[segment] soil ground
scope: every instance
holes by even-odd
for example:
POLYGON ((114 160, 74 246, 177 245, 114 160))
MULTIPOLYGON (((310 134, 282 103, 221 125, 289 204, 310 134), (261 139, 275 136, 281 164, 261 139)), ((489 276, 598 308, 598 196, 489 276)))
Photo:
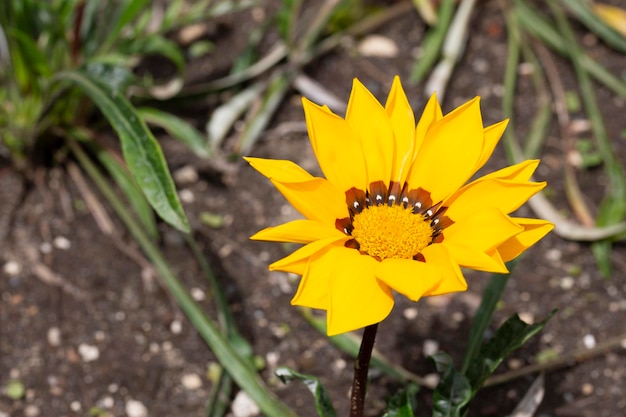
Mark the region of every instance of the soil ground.
MULTIPOLYGON (((103 235, 67 167, 38 168, 30 182, 26 182, 6 164, 0 170, 0 380, 0 416, 85 416, 96 406, 102 415, 125 416, 136 401, 146 407, 150 416, 203 416, 211 384, 206 372, 216 360, 142 258, 140 251, 113 215, 113 236, 103 235), (13 400, 5 393, 10 381, 20 381, 26 389, 23 399, 13 400)), ((309 395, 300 384, 283 385, 272 374, 278 364, 321 377, 340 415, 347 415, 352 360, 315 331, 289 303, 297 285, 297 278, 266 271, 267 264, 287 254, 292 248, 247 240, 254 231, 295 218, 297 214, 261 175, 239 160, 222 169, 198 159, 171 138, 160 137, 195 234, 225 290, 241 331, 267 365, 262 374, 272 389, 302 417, 316 415, 309 395), (203 211, 224 216, 224 225, 212 229, 199 221, 203 211), (196 172, 197 178, 181 173, 196 172)), ((539 321, 555 308, 559 310, 541 334, 500 367, 499 374, 536 362, 538 356, 561 355, 600 344, 626 332, 626 246, 619 242, 613 250, 613 276, 606 280, 600 275, 588 244, 564 240, 554 232, 528 251, 516 268, 495 318, 495 325, 517 311, 527 321, 539 321)), ((449 352, 459 365, 471 322, 489 275, 468 271, 468 292, 413 303, 399 297, 391 316, 380 325, 377 348, 393 362, 423 376, 434 371, 424 354, 435 350, 449 352)), ((617 417, 626 415, 626 351, 620 346, 546 372, 546 393, 536 415, 543 417, 617 417)), ((443 104, 444 112, 479 94, 486 125, 502 119, 502 81, 506 56, 506 35, 503 17, 496 1, 484 1, 472 20, 466 53, 456 69, 443 104)), ((346 102, 353 77, 357 77, 382 101, 396 73, 407 80, 425 27, 416 14, 408 13, 374 32, 393 40, 400 50, 395 58, 360 57, 351 42, 307 66, 306 73, 346 102)), ((251 151, 254 156, 289 159, 314 172, 318 169, 304 129, 278 134, 281 126, 304 120, 298 92, 291 92, 263 138, 251 151)), ((208 286, 180 235, 163 224, 160 248, 201 306, 214 313, 208 286)), ((533 374, 484 390, 472 404, 470 416, 508 416, 537 375, 533 374)), ((565 158, 554 120, 536 179, 548 181, 550 198, 561 212, 570 213, 564 195, 562 175, 565 158)), ((620 162, 626 165, 625 101, 596 86, 601 109, 620 162)), ((537 103, 529 79, 523 76, 515 98, 516 118, 513 128, 518 138, 524 138, 537 103)), ((620 77, 626 76, 626 58, 609 50, 580 27, 576 28, 589 54, 620 77)), ((601 167, 577 172, 587 203, 596 210, 607 181, 601 167)), ((381 415, 386 394, 399 387, 396 382, 374 370, 367 403, 368 415, 381 415)), ((219 27, 226 34, 215 38, 218 51, 245 44, 248 29, 236 19, 254 20, 246 12, 219 27)), ((571 69, 559 57, 553 57, 566 90, 576 91, 577 85, 571 69)), ((423 388, 418 397, 418 416, 430 415, 432 392, 423 388)), ((418 115, 426 101, 419 85, 406 90, 418 115)), ((228 63, 217 60, 212 71, 195 70, 196 79, 215 79, 228 63)), ((501 146, 488 165, 490 169, 508 165, 501 146)), ((196 121, 201 127, 208 115, 202 110, 196 121)), ((542 217, 524 207, 521 215, 542 217)))

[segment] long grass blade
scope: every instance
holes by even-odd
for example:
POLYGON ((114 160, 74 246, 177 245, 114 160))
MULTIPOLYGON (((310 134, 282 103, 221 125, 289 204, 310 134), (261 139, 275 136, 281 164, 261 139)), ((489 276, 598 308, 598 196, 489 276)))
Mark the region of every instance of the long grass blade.
POLYGON ((294 413, 272 393, 268 389, 259 376, 250 366, 249 362, 238 353, 216 325, 193 299, 178 277, 174 273, 158 248, 147 236, 141 227, 132 217, 124 204, 113 191, 98 169, 80 147, 74 142, 70 142, 70 148, 81 164, 108 201, 129 231, 158 271, 164 284, 200 335, 207 343, 219 361, 242 389, 246 391, 259 407, 265 415, 279 417, 297 417, 294 413))
MULTIPOLYGON (((615 155, 597 101, 591 80, 581 61, 584 53, 578 46, 573 32, 562 11, 555 5, 554 1, 550 0, 549 5, 556 18, 557 24, 560 31, 569 45, 568 53, 575 70, 581 92, 584 105, 591 122, 592 128, 599 152, 604 162, 608 179, 607 192, 601 204, 600 213, 596 223, 601 226, 614 224, 623 220, 626 214, 626 179, 624 170, 615 155)), ((603 274, 608 277, 611 272, 611 241, 594 243, 594 253, 603 274)))
POLYGON ((189 225, 185 214, 178 198, 175 187, 160 146, 132 105, 117 91, 113 91, 106 85, 100 82, 87 72, 76 70, 58 73, 56 79, 71 81, 80 87, 82 91, 90 97, 105 116, 119 136, 125 160, 137 183, 155 211, 166 221, 183 232, 189 233, 189 225))

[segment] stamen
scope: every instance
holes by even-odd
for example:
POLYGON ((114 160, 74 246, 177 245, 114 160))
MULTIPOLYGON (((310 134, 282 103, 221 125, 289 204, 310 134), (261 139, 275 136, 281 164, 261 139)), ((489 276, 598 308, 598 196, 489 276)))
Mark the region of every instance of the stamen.
POLYGON ((408 183, 404 184, 401 192, 398 182, 391 182, 388 187, 381 181, 371 182, 367 191, 352 188, 345 193, 349 217, 336 220, 336 228, 353 239, 347 240, 344 245, 349 248, 353 248, 378 260, 383 260, 388 258, 409 259, 425 261, 420 253, 426 246, 443 241, 443 230, 454 222, 444 215, 448 207, 443 207, 441 202, 433 205, 429 192, 421 188, 409 190, 408 183))

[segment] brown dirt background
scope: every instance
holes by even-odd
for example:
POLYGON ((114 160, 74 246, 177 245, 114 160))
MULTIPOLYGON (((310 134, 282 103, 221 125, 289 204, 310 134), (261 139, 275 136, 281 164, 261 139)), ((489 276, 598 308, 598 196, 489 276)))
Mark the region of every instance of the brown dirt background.
MULTIPOLYGON (((211 384, 206 371, 215 358, 149 269, 131 257, 141 253, 116 219, 113 239, 101 233, 64 166, 39 167, 32 182, 24 182, 4 161, 0 173, 0 260, 5 267, 0 273, 0 416, 86 416, 90 407, 98 407, 114 416, 125 416, 124 405, 131 399, 143 402, 151 416, 203 416, 211 384), (24 399, 12 400, 3 392, 10 380, 20 380, 27 389, 24 399), (32 268, 43 264, 62 281, 45 281, 32 268), (190 390, 182 381, 189 373, 201 377, 201 387, 190 390), (80 346, 97 347, 99 357, 86 362, 80 346), (6 265, 19 266, 17 272, 6 265)), ((171 170, 191 169, 199 174, 195 181, 178 181, 178 188, 192 196, 184 205, 192 227, 221 282, 242 331, 267 364, 262 374, 272 389, 302 417, 316 415, 310 396, 300 384, 282 385, 271 372, 277 364, 319 376, 329 390, 339 415, 347 415, 351 360, 310 327, 289 302, 298 282, 289 276, 265 270, 268 263, 290 252, 285 246, 248 241, 250 235, 260 229, 298 216, 265 179, 239 160, 224 169, 198 159, 179 144, 160 135, 171 170), (225 216, 225 224, 216 230, 201 224, 199 215, 205 211, 225 216)), ((550 350, 562 354, 583 348, 591 335, 597 344, 623 333, 626 316, 626 247, 620 242, 613 251, 613 277, 604 280, 598 272, 588 244, 562 240, 554 232, 529 251, 517 267, 494 319, 497 324, 516 311, 531 320, 540 320, 554 308, 560 309, 542 333, 498 369, 500 373, 535 361, 536 354, 550 350)), ((450 353, 460 365, 472 318, 488 274, 468 272, 469 292, 412 303, 400 297, 390 317, 381 324, 376 347, 392 361, 420 374, 433 373, 433 367, 423 354, 425 345, 450 353)), ((617 348, 547 373, 545 397, 536 415, 543 417, 617 417, 626 415, 626 352, 617 348)), ((506 53, 506 33, 502 14, 496 1, 481 1, 473 17, 466 53, 457 67, 442 106, 446 112, 476 95, 481 95, 485 125, 501 120, 501 92, 506 53)), ((397 58, 360 57, 350 42, 307 66, 306 73, 346 102, 353 77, 357 77, 382 101, 396 73, 406 81, 425 27, 415 13, 409 13, 374 31, 393 40, 400 49, 397 58)), ((315 173, 316 163, 304 130, 276 135, 283 123, 304 121, 298 92, 293 91, 282 104, 268 131, 252 151, 253 156, 290 159, 315 173)), ((215 32, 216 51, 209 63, 192 63, 190 78, 207 81, 221 76, 244 43, 254 18, 247 12, 222 20, 215 32)), ((194 294, 205 295, 200 305, 213 312, 208 286, 178 233, 161 224, 161 247, 175 271, 194 294)), ((530 376, 482 391, 471 406, 470 416, 505 416, 512 410, 534 378, 530 376)), ((570 213, 564 198, 562 172, 565 161, 559 142, 556 120, 543 152, 537 180, 548 180, 553 203, 565 213, 570 213)), ((625 102, 598 85, 598 100, 620 162, 626 165, 625 102)), ((593 39, 582 26, 576 29, 590 55, 622 78, 626 75, 626 59, 593 39)), ((530 81, 522 78, 516 96, 515 134, 523 139, 536 106, 530 81)), ((601 168, 577 172, 588 203, 597 210, 607 180, 601 168)), ((399 385, 374 370, 367 405, 369 415, 381 415, 385 396, 399 385)), ((562 59, 554 57, 567 90, 577 90, 574 74, 562 59)), ((426 102, 420 88, 404 84, 418 115, 426 102)), ((430 415, 432 392, 421 390, 417 416, 430 415)), ((501 145, 488 165, 490 169, 507 165, 501 145)), ((192 112, 199 127, 204 126, 212 105, 192 112)), ((521 215, 541 216, 524 207, 521 215)))

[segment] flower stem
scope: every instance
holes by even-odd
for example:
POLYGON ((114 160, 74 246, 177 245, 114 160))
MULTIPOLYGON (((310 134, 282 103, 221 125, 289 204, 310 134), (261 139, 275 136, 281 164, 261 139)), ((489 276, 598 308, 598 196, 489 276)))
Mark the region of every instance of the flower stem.
POLYGON ((351 400, 350 417, 363 417, 364 402, 366 391, 367 379, 369 366, 378 326, 378 323, 365 327, 359 352, 354 365, 354 374, 351 395, 351 400))

